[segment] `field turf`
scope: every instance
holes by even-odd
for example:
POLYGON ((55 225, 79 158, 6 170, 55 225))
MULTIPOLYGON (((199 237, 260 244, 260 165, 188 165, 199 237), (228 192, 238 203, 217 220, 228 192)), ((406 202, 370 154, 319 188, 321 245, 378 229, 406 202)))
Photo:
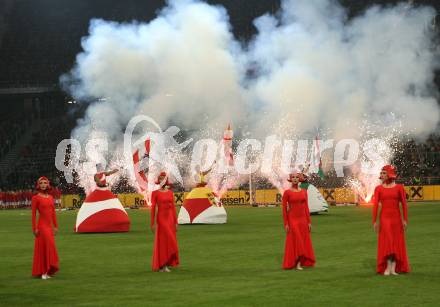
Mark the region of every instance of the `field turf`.
POLYGON ((153 236, 148 230, 149 210, 129 210, 132 226, 130 233, 108 234, 74 234, 73 229, 76 215, 75 211, 57 212, 60 231, 56 238, 60 261, 60 270, 56 276, 49 280, 31 278, 33 246, 33 236, 31 232, 30 210, 0 210, 0 306, 227 306, 440 306, 440 203, 412 203, 409 209, 409 227, 407 233, 407 244, 412 273, 386 277, 375 274, 376 238, 371 226, 371 207, 331 207, 330 212, 312 217, 312 239, 317 260, 316 268, 300 271, 282 271, 281 267, 285 235, 282 229, 281 208, 227 208, 229 222, 225 225, 196 225, 180 226, 178 233, 181 265, 171 273, 155 273, 150 270, 153 236))

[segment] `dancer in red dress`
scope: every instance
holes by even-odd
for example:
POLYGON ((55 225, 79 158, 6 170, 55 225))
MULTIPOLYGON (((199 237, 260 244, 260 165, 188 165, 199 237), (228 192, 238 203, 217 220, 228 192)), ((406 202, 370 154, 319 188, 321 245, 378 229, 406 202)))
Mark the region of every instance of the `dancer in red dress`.
POLYGON ((405 232, 408 222, 407 204, 405 191, 403 185, 394 183, 397 176, 394 166, 386 165, 381 169, 380 178, 383 183, 375 188, 373 214, 373 225, 374 229, 378 234, 377 273, 385 275, 397 275, 401 272, 409 272, 410 270, 406 249, 405 236, 405 232), (380 208, 380 221, 378 225, 377 221, 377 216, 380 208), (403 218, 399 207, 400 202, 402 206, 403 218))
POLYGON ((32 229, 35 236, 34 252, 32 274, 35 277, 40 277, 43 279, 48 279, 59 270, 59 261, 55 243, 54 235, 57 233, 58 229, 56 218, 54 200, 52 196, 48 193, 50 189, 49 180, 45 177, 40 177, 37 182, 36 189, 38 193, 32 197, 32 229), (36 221, 36 216, 37 210, 39 215, 38 224, 36 221))
POLYGON ((154 247, 152 261, 152 267, 153 271, 170 272, 169 266, 178 266, 179 262, 178 248, 176 234, 177 228, 178 226, 173 192, 169 187, 170 185, 167 179, 166 173, 162 172, 159 176, 158 180, 156 183, 161 185, 160 189, 153 192, 151 198, 152 207, 151 208, 151 229, 155 234, 154 247), (157 209, 157 216, 156 213, 156 207, 157 209))
POLYGON ((282 202, 283 209, 284 227, 287 235, 286 236, 284 257, 282 269, 290 269, 295 268, 298 270, 302 270, 302 266, 308 266, 313 267, 315 263, 315 258, 310 235, 311 227, 311 222, 308 204, 308 199, 307 190, 299 188, 299 184, 302 179, 302 173, 294 173, 289 176, 288 181, 292 183, 292 187, 284 192, 282 202))

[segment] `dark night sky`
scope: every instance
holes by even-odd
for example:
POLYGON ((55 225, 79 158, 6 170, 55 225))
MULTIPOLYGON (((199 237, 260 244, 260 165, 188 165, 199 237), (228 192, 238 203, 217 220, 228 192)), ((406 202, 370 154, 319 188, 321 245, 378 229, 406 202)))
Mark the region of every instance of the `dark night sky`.
MULTIPOLYGON (((87 35, 90 19, 95 18, 100 18, 122 22, 135 20, 146 21, 153 19, 156 15, 158 10, 164 6, 165 0, 152 1, 140 0, 121 1, 117 0, 56 0, 14 0, 5 15, 7 24, 0 49, 0 85, 9 82, 21 83, 31 83, 37 80, 43 83, 56 83, 60 74, 69 70, 72 66, 76 56, 81 50, 80 42, 82 37, 87 35)), ((255 32, 252 22, 255 18, 268 12, 275 13, 280 5, 280 0, 208 0, 209 4, 221 4, 227 9, 235 36, 241 40, 248 40, 255 32)), ((394 4, 399 1, 341 0, 340 2, 349 9, 349 16, 357 15, 373 4, 394 4)), ((440 12, 440 1, 415 1, 419 3, 434 5, 440 12)))

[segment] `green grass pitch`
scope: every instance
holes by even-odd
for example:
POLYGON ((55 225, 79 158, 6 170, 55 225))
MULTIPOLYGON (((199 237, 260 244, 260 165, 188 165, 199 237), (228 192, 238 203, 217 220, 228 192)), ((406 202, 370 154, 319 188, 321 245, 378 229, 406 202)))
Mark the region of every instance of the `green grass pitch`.
POLYGON ((281 267, 285 235, 282 228, 282 216, 280 208, 227 208, 229 222, 225 225, 196 225, 180 226, 178 233, 181 265, 171 273, 155 273, 150 270, 153 236, 148 227, 149 210, 129 210, 132 226, 130 233, 108 234, 73 234, 76 211, 57 212, 60 231, 56 239, 60 262, 60 271, 52 280, 31 279, 31 270, 33 247, 30 210, 18 210, 0 211, 0 306, 9 306, 240 306, 440 306, 440 203, 411 203, 409 210, 409 227, 407 233, 407 245, 412 273, 404 275, 387 277, 375 275, 376 237, 371 226, 371 207, 332 207, 330 212, 312 217, 312 239, 317 260, 316 268, 300 271, 282 271, 281 267))

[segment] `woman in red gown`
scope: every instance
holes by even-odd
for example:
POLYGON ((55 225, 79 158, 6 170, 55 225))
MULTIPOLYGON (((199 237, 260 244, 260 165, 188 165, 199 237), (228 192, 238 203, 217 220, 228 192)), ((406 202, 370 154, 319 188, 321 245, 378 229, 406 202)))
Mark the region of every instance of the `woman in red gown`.
POLYGON ((315 263, 315 258, 310 235, 311 227, 311 222, 308 204, 308 199, 307 190, 299 188, 299 184, 302 179, 302 173, 294 173, 289 176, 288 181, 292 183, 292 187, 284 192, 282 200, 282 204, 284 223, 286 234, 285 248, 283 264, 283 269, 290 269, 295 268, 298 270, 302 270, 302 266, 308 266, 313 267, 315 263))
POLYGON ((395 168, 390 165, 386 165, 382 169, 380 176, 383 183, 375 188, 373 214, 373 226, 375 231, 378 232, 377 273, 385 275, 397 275, 401 272, 409 272, 410 270, 407 254, 405 240, 405 232, 408 222, 408 218, 406 196, 403 185, 395 184, 396 175, 395 168), (378 225, 377 221, 377 216, 380 208, 380 221, 378 225), (402 206, 403 218, 399 207, 400 202, 402 206))
POLYGON ((38 193, 32 197, 32 228, 35 238, 33 262, 32 275, 35 277, 40 277, 43 279, 48 279, 59 270, 59 261, 55 243, 54 235, 57 233, 58 229, 56 218, 54 200, 52 196, 48 193, 50 189, 49 180, 45 177, 41 177, 37 180, 36 189, 38 193), (37 210, 39 215, 38 224, 36 221, 37 210))
POLYGON ((166 173, 162 172, 159 176, 158 180, 156 183, 161 185, 160 189, 153 192, 151 198, 151 229, 155 234, 155 238, 152 262, 152 271, 170 272, 169 267, 178 266, 179 262, 178 248, 176 234, 178 224, 177 223, 174 195, 171 189, 169 189, 170 184, 168 182, 166 173))

